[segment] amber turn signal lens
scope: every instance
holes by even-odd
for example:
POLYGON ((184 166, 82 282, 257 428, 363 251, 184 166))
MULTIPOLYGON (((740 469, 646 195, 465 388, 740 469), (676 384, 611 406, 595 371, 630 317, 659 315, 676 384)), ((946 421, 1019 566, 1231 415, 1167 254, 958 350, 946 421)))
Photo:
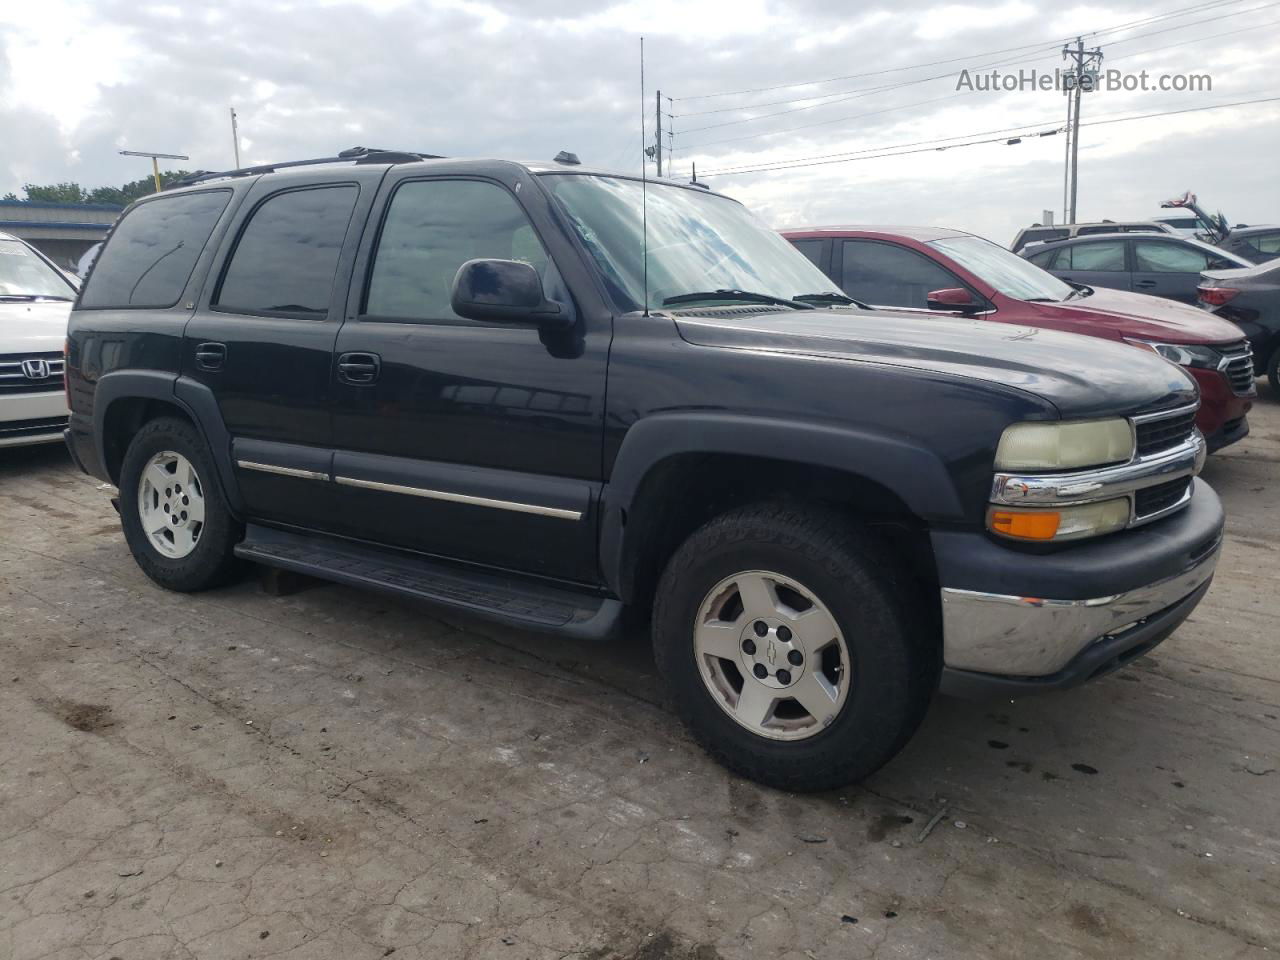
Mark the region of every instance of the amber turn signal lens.
POLYGON ((1061 522, 1061 514, 1056 511, 1027 511, 991 510, 989 517, 989 526, 993 531, 1008 537, 1026 540, 1047 541, 1053 539, 1057 533, 1061 522))

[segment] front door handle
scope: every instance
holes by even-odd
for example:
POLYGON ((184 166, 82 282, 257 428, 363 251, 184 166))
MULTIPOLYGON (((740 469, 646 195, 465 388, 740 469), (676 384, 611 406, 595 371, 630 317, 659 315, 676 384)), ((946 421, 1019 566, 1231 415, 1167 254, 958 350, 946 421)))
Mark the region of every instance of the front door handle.
POLYGON ((1134 283, 1135 287, 1150 288, 1154 287, 1158 284, 1153 280, 1139 280, 1134 283))
POLYGON ((377 354, 364 352, 348 352, 339 356, 337 366, 339 382, 353 385, 365 385, 374 383, 378 380, 381 364, 380 358, 377 354))
POLYGON ((199 369, 213 372, 221 369, 226 359, 227 349, 225 344, 216 342, 205 342, 198 345, 195 352, 195 363, 199 369))

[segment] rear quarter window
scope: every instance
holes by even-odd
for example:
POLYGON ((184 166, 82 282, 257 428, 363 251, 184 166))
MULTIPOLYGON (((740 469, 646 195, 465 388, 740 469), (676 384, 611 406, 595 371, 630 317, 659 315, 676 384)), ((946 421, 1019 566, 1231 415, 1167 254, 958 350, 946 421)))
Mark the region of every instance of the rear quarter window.
POLYGON ((153 308, 171 307, 179 301, 197 261, 231 196, 231 191, 225 189, 168 196, 146 201, 129 211, 116 226, 94 265, 80 300, 80 307, 153 308))

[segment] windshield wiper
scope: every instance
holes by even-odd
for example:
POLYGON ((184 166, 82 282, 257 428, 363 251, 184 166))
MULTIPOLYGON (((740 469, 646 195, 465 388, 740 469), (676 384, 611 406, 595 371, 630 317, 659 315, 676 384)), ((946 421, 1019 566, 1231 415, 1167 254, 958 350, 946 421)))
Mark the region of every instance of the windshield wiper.
POLYGON ((781 298, 766 294, 734 289, 720 289, 715 291, 693 292, 665 297, 661 305, 666 306, 710 300, 727 300, 769 304, 786 306, 796 309, 810 310, 815 308, 812 304, 802 302, 798 300, 781 298))
POLYGON ((792 299, 802 302, 823 303, 835 303, 843 305, 855 306, 861 309, 869 310, 874 309, 871 305, 843 294, 824 292, 825 293, 804 294, 798 295, 792 299))
POLYGON ((1074 298, 1079 297, 1083 298, 1092 295, 1094 292, 1093 288, 1083 284, 1078 286, 1074 286, 1071 293, 1067 295, 1063 302, 1068 301, 1074 298))
POLYGON ((73 298, 67 297, 37 294, 0 294, 0 302, 26 302, 49 301, 59 301, 70 302, 73 298))

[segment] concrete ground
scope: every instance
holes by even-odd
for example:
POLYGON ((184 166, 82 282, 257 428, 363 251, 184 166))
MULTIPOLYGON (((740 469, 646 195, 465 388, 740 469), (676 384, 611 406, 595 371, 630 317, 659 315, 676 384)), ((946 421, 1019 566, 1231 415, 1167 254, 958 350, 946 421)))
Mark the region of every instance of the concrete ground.
POLYGON ((1228 539, 1216 584, 1193 618, 1151 657, 1086 689, 1024 701, 976 704, 940 699, 909 748, 865 786, 818 796, 788 796, 733 777, 705 757, 664 707, 644 637, 607 647, 547 640, 333 585, 272 598, 253 581, 197 597, 164 593, 143 577, 129 557, 105 489, 75 471, 59 448, 3 452, 0 462, 0 957, 9 960, 196 958, 431 958, 710 960, 717 958, 1259 958, 1280 952, 1280 588, 1280 401, 1263 386, 1249 439, 1212 459, 1205 473, 1229 505, 1228 539), (923 841, 920 836, 945 801, 946 813, 923 841))

